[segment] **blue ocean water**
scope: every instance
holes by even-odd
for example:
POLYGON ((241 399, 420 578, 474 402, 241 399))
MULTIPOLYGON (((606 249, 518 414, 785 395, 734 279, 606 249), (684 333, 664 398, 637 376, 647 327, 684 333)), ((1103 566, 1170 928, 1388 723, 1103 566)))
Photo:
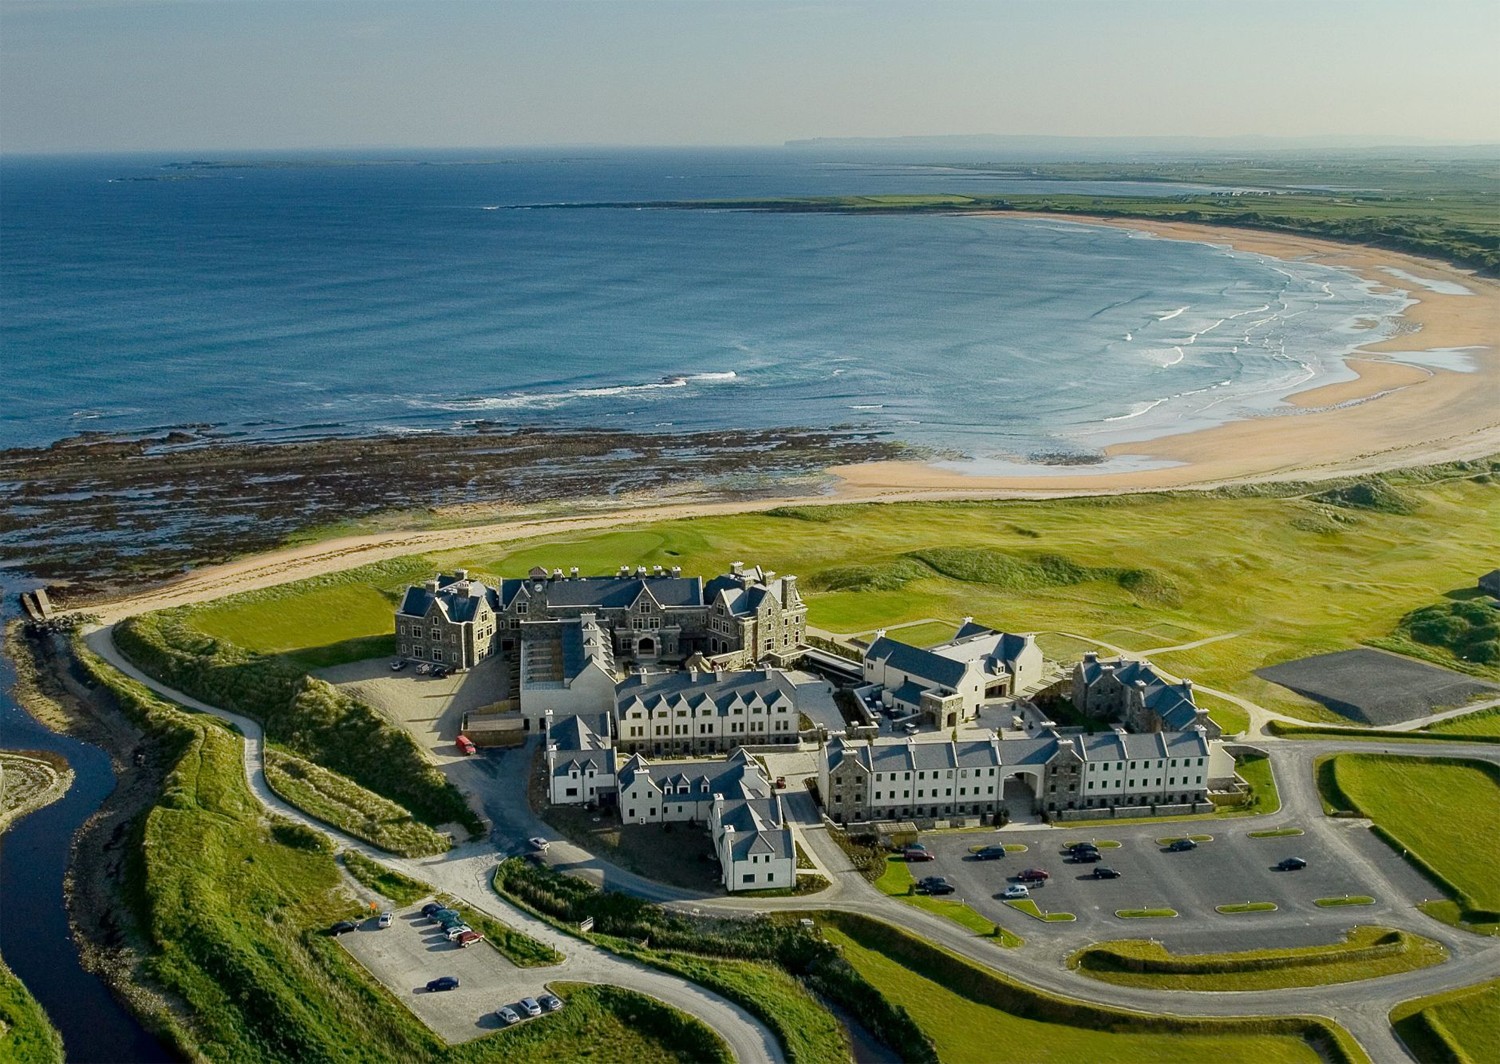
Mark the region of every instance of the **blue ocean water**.
MULTIPOLYGON (((212 424, 232 435, 280 438, 342 433, 445 430, 472 420, 575 426, 674 428, 864 425, 999 469, 1041 453, 1076 452, 1274 411, 1279 397, 1310 381, 1348 377, 1339 355, 1387 331, 1406 301, 1341 271, 1075 223, 1033 218, 788 214, 546 205, 894 192, 1049 192, 1059 185, 1019 175, 896 165, 823 164, 797 152, 434 155, 406 161, 357 156, 217 160, 220 166, 146 157, 5 160, 0 166, 0 364, 11 386, 0 414, 0 446, 38 445, 81 431, 133 432, 180 424, 212 424)), ((1090 182, 1066 190, 1174 195, 1188 187, 1090 182)))

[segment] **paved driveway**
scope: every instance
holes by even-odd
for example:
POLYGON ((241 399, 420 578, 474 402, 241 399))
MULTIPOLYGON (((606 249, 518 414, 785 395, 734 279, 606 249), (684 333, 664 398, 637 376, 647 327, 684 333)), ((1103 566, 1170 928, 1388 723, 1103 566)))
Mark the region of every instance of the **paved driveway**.
POLYGON ((449 1043, 463 1042, 505 1027, 494 1013, 501 1006, 546 993, 542 980, 555 976, 557 968, 518 968, 485 942, 463 949, 447 941, 437 926, 420 915, 420 905, 398 911, 392 927, 380 931, 373 918, 363 922, 358 931, 339 937, 340 944, 415 1014, 449 1043), (453 991, 429 992, 425 988, 428 981, 441 976, 457 976, 461 986, 453 991))

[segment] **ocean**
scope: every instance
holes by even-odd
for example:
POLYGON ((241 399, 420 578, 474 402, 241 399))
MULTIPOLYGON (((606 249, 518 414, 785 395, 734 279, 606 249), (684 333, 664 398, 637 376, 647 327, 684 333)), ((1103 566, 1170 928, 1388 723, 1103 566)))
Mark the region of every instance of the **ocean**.
POLYGON ((327 435, 451 430, 472 423, 693 430, 786 426, 871 426, 975 470, 1018 470, 1033 462, 1093 456, 1104 446, 1287 410, 1280 398, 1301 387, 1350 377, 1340 358, 1360 342, 1389 334, 1405 300, 1339 270, 1055 219, 772 213, 579 206, 600 203, 920 192, 1183 194, 1192 186, 1039 180, 1022 172, 822 162, 804 152, 484 152, 391 156, 9 158, 0 166, 0 365, 10 385, 0 416, 0 447, 43 445, 80 432, 139 433, 180 425, 212 426, 228 439, 292 439, 327 435))

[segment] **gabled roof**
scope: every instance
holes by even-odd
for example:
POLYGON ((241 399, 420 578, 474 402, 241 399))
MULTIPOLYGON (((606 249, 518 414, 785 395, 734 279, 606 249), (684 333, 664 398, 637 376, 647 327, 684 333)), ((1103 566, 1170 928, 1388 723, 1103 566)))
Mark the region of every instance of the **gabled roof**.
POLYGON ((487 601, 492 609, 499 609, 499 599, 496 591, 478 580, 451 575, 438 574, 436 580, 438 588, 435 594, 424 585, 412 585, 407 588, 398 611, 401 615, 412 617, 426 617, 435 600, 448 622, 456 623, 471 622, 477 615, 480 603, 487 601))
POLYGON ((683 704, 697 708, 711 702, 721 714, 731 711, 735 705, 750 705, 757 699, 769 706, 783 700, 796 707, 796 688, 784 672, 777 670, 751 670, 716 673, 686 671, 654 676, 630 676, 616 687, 616 705, 619 712, 627 711, 638 703, 647 710, 683 704))
POLYGON ((967 670, 966 662, 952 660, 935 653, 883 636, 874 641, 866 650, 865 658, 938 685, 956 687, 967 670))
POLYGON ((500 599, 508 606, 524 587, 528 595, 544 597, 549 606, 568 608, 627 609, 645 592, 663 607, 692 607, 704 605, 702 580, 698 577, 648 576, 575 577, 540 579, 508 579, 501 582, 500 599))

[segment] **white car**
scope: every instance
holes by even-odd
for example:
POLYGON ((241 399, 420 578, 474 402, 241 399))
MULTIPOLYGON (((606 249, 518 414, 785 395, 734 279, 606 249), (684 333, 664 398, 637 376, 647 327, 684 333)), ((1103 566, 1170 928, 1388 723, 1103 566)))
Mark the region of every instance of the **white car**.
POLYGON ((378 927, 381 929, 389 928, 393 922, 393 912, 387 911, 380 914, 378 921, 378 927))
POLYGON ((520 1016, 514 1009, 509 1006, 503 1006, 497 1010, 496 1014, 506 1025, 512 1025, 520 1022, 520 1016))
POLYGON ((541 837, 533 837, 527 841, 535 852, 543 853, 547 852, 549 845, 549 841, 541 837))
POLYGON ((1021 899, 1029 897, 1029 888, 1022 884, 1013 884, 1005 888, 1001 896, 1004 899, 1021 899))
POLYGON ((523 1011, 530 1017, 539 1017, 542 1013, 542 1007, 535 999, 529 998, 524 998, 519 1003, 523 1011))
POLYGON ((445 934, 448 941, 455 941, 463 934, 472 930, 470 926, 466 924, 458 924, 453 927, 448 929, 445 934))

